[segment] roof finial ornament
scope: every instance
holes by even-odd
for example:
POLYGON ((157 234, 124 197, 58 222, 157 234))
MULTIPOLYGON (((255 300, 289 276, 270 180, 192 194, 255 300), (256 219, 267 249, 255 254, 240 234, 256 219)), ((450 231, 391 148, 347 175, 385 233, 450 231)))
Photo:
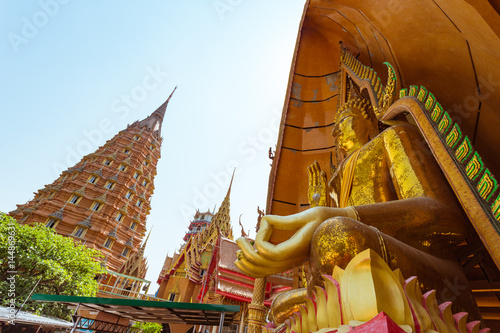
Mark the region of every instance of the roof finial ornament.
POLYGON ((232 178, 231 179, 227 194, 226 195, 227 198, 230 194, 231 189, 233 180, 234 178, 234 173, 235 175, 236 166, 233 170, 232 178))
POLYGON ((147 236, 145 241, 144 242, 141 247, 141 251, 142 250, 144 251, 146 246, 152 230, 152 226, 147 236))
POLYGON ((239 219, 239 224, 241 227, 241 237, 248 237, 248 235, 244 230, 244 228, 242 224, 241 219, 242 214, 240 214, 239 219))

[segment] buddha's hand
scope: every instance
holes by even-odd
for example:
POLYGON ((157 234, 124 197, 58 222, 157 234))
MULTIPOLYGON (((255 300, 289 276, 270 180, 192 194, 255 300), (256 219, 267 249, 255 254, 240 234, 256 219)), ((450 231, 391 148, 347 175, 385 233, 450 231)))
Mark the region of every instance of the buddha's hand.
POLYGON ((328 206, 328 192, 327 188, 328 184, 326 175, 325 171, 322 171, 317 160, 307 168, 308 174, 309 183, 308 192, 308 202, 311 207, 328 206))
POLYGON ((256 236, 254 244, 245 238, 240 238, 236 241, 240 249, 237 253, 237 259, 235 263, 238 268, 247 275, 254 277, 262 277, 285 271, 303 262, 308 259, 311 240, 313 233, 322 222, 329 218, 337 216, 348 216, 348 212, 340 208, 317 207, 306 210, 300 213, 288 216, 283 216, 267 215, 262 218, 260 228, 256 236))

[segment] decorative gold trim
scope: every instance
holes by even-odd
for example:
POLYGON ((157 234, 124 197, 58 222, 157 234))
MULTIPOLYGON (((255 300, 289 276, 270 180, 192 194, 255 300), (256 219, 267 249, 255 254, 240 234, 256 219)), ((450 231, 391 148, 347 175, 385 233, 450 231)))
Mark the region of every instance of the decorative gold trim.
MULTIPOLYGON (((388 110, 381 119, 382 121, 393 119, 398 115, 404 113, 409 113, 415 121, 430 149, 467 215, 482 241, 500 270, 500 247, 499 236, 500 224, 498 219, 500 216, 494 214, 496 206, 481 198, 474 182, 467 175, 468 166, 459 162, 455 156, 455 152, 450 153, 450 148, 442 138, 441 134, 435 128, 436 124, 431 118, 420 102, 415 97, 406 97, 395 102, 388 110)), ((475 174, 474 179, 479 179, 479 175, 483 173, 484 169, 475 174)), ((475 155, 479 157, 476 151, 475 155)))

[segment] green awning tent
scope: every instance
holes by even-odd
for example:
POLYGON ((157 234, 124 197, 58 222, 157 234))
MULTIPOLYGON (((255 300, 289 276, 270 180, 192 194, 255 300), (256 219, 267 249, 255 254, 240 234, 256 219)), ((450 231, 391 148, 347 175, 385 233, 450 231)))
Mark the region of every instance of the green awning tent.
POLYGON ((240 306, 192 303, 150 301, 133 299, 71 296, 59 295, 33 294, 31 299, 36 301, 55 302, 83 310, 94 311, 100 311, 135 321, 150 322, 156 322, 162 324, 175 324, 196 325, 219 326, 219 330, 224 326, 230 324, 234 317, 240 310, 240 306))

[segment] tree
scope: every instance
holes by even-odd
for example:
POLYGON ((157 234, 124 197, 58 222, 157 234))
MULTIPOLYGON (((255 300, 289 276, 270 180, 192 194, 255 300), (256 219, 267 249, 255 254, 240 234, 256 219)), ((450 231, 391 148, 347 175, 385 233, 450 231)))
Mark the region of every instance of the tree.
MULTIPOLYGON (((46 227, 41 224, 21 225, 14 219, 0 212, 0 294, 2 299, 0 303, 4 306, 19 308, 35 286, 39 279, 40 281, 34 293, 79 296, 95 296, 98 286, 96 278, 103 270, 98 260, 101 256, 100 252, 77 243, 71 237, 64 237, 55 233, 52 229, 46 227)), ((22 309, 39 314, 69 319, 71 312, 63 305, 44 302, 28 301, 22 309)))
POLYGON ((138 328, 142 329, 142 333, 158 333, 163 331, 162 326, 161 324, 152 322, 135 322, 133 326, 134 328, 138 328))

